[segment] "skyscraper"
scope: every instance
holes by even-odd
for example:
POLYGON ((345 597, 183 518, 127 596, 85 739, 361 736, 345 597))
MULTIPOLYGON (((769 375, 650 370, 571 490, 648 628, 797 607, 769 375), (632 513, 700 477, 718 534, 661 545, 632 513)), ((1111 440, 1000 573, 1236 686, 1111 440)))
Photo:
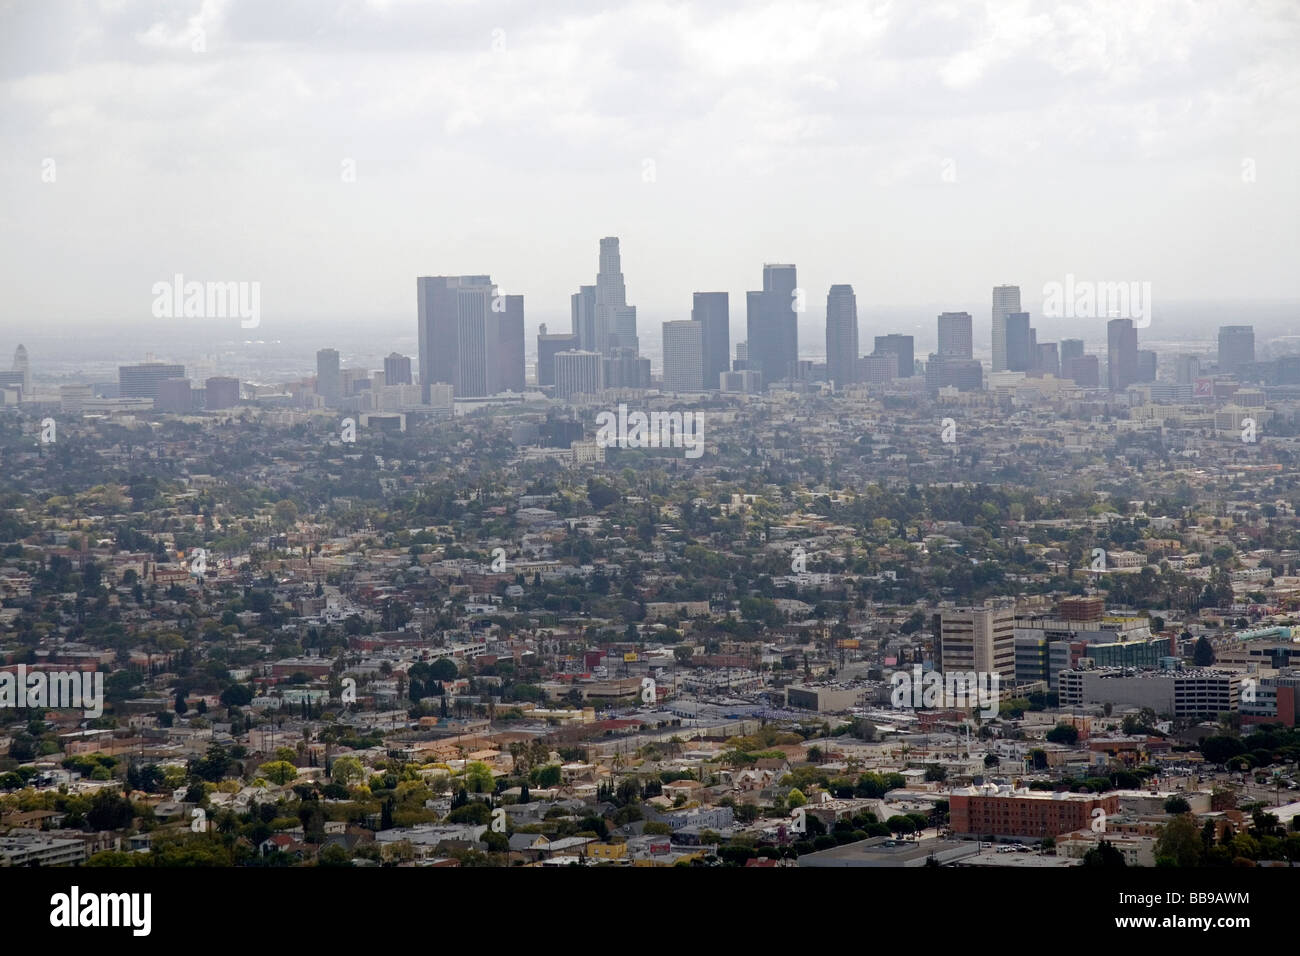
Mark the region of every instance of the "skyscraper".
POLYGON ((1018 311, 1005 314, 1003 320, 1004 371, 1028 372, 1033 368, 1035 358, 1033 346, 1034 338, 1030 323, 1030 314, 1018 311))
POLYGON ((793 264, 765 264, 763 268, 763 290, 747 292, 747 333, 748 351, 747 368, 760 371, 764 385, 792 377, 797 359, 797 314, 795 310, 796 268, 793 264))
POLYGON ((412 369, 410 357, 394 352, 384 359, 384 382, 385 386, 406 385, 412 384, 412 369))
POLYGON ((239 402, 239 380, 235 377, 215 376, 206 379, 204 387, 204 405, 207 410, 220 410, 236 406, 239 402))
POLYGON ((1061 365, 1063 372, 1068 368, 1068 363, 1075 358, 1081 358, 1085 355, 1084 345, 1084 341, 1080 339, 1065 339, 1060 342, 1059 355, 1061 365))
POLYGON ((507 379, 517 385, 522 364, 522 296, 507 296, 493 284, 489 275, 421 277, 417 279, 418 322, 421 383, 424 400, 429 398, 428 386, 434 383, 451 384, 456 397, 478 397, 494 394, 506 387, 507 379))
POLYGON ((551 386, 556 384, 555 373, 555 357, 558 352, 577 350, 579 342, 578 336, 572 333, 562 334, 548 334, 546 325, 542 324, 539 328, 537 343, 537 363, 536 372, 538 386, 551 386))
MULTIPOLYGON (((21 375, 22 398, 24 402, 33 400, 29 356, 24 344, 19 344, 15 351, 12 370, 21 375)), ((1252 339, 1252 353, 1253 351, 1253 337, 1252 339)))
POLYGON ((707 390, 719 389, 720 374, 730 369, 729 311, 729 296, 727 292, 696 292, 693 297, 692 320, 701 324, 703 341, 703 384, 707 390))
POLYGON ((1176 383, 1182 385, 1193 385, 1201 373, 1200 357, 1196 355, 1183 354, 1178 356, 1176 360, 1176 383))
POLYGON ((524 299, 523 295, 505 295, 504 300, 504 313, 500 316, 498 325, 497 380, 497 391, 523 392, 525 388, 525 342, 524 299))
POLYGON ((909 335, 895 334, 882 335, 874 338, 874 355, 894 354, 897 358, 896 378, 910 378, 914 373, 915 366, 914 353, 914 337, 909 335))
POLYGON ((850 284, 837 284, 831 286, 827 296, 826 313, 826 349, 828 377, 838 389, 858 380, 859 335, 855 295, 850 284))
POLYGON ((992 368, 993 372, 1009 370, 1006 339, 1006 315, 1020 312, 1020 290, 1018 286, 1003 285, 994 287, 992 295, 992 335, 993 363, 992 368))
POLYGON ((429 385, 433 383, 452 384, 456 396, 482 395, 488 393, 464 391, 472 381, 457 381, 468 373, 471 380, 481 380, 483 376, 472 372, 484 361, 486 326, 491 324, 490 351, 495 355, 497 323, 488 319, 484 312, 491 313, 492 280, 486 275, 472 276, 438 276, 417 278, 417 296, 420 381, 424 402, 429 400, 429 385), (461 333, 463 325, 479 342, 465 344, 476 352, 472 361, 462 362, 461 333))
POLYGON ((594 293, 595 334, 597 350, 607 356, 614 347, 638 349, 639 345, 636 329, 636 308, 627 305, 625 283, 621 268, 621 256, 618 237, 604 237, 600 241, 598 272, 594 293))
POLYGON ((1156 382, 1158 355, 1154 350, 1139 350, 1137 354, 1136 374, 1135 382, 1142 383, 1156 382))
POLYGON ((938 355, 946 357, 960 359, 973 359, 973 320, 968 312, 943 312, 938 317, 938 355))
POLYGON ((1012 606, 959 607, 942 611, 940 629, 941 661, 940 668, 944 674, 965 671, 996 672, 1004 682, 1015 680, 1015 612, 1012 606))
POLYGON ((599 351, 597 344, 596 305, 596 287, 592 285, 583 285, 571 297, 571 311, 572 333, 578 336, 579 346, 582 350, 599 351))
POLYGON ((1113 392, 1123 391, 1137 379, 1137 335, 1131 319, 1117 318, 1109 321, 1107 325, 1108 355, 1107 378, 1108 389, 1113 392))
POLYGON ((1037 343, 1037 356, 1035 364, 1036 369, 1046 374, 1057 378, 1061 378, 1061 368, 1057 343, 1053 342, 1037 343))
POLYGON ((704 353, 703 324, 692 320, 663 322, 663 391, 668 392, 698 392, 704 390, 705 384, 703 368, 704 353))
POLYGON ((336 404, 341 395, 340 356, 338 351, 330 348, 318 350, 317 355, 316 391, 323 399, 326 405, 336 404))
POLYGON ((594 394, 603 390, 603 358, 599 353, 576 350, 556 352, 554 359, 556 396, 565 400, 577 394, 594 394))
POLYGON ((1218 367, 1225 372, 1237 372, 1244 366, 1255 362, 1255 344, 1253 326, 1221 326, 1218 333, 1218 367))

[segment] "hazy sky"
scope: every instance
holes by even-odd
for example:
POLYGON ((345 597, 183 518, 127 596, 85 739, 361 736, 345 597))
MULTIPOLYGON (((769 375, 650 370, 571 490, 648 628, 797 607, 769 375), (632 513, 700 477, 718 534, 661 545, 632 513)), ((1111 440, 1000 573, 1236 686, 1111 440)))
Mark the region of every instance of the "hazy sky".
POLYGON ((599 237, 620 235, 629 301, 640 306, 643 337, 666 319, 686 317, 692 290, 731 291, 733 326, 743 324, 743 290, 759 287, 762 262, 796 262, 812 308, 821 309, 830 283, 852 282, 862 311, 874 303, 940 303, 988 318, 990 285, 1017 282, 1033 311, 1043 283, 1072 273, 1080 279, 1151 281, 1154 299, 1300 299, 1299 5, 1293 2, 864 3, 655 3, 207 0, 200 2, 0 2, 0 329, 9 334, 28 324, 151 323, 152 284, 169 278, 261 282, 262 320, 415 318, 415 275, 489 272, 507 292, 525 293, 530 320, 567 313, 569 293, 595 278, 599 237))

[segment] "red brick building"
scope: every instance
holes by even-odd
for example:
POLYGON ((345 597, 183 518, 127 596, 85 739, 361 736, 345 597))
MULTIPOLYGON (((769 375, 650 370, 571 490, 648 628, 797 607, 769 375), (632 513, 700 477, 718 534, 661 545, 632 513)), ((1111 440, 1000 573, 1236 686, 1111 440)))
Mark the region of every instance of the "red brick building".
POLYGON ((970 787, 952 791, 950 798, 950 820, 953 833, 980 836, 988 835, 1042 838, 1089 827, 1092 823, 1094 809, 1101 808, 1107 816, 1117 814, 1119 810, 1119 796, 1024 790, 1014 790, 1009 787, 970 787))

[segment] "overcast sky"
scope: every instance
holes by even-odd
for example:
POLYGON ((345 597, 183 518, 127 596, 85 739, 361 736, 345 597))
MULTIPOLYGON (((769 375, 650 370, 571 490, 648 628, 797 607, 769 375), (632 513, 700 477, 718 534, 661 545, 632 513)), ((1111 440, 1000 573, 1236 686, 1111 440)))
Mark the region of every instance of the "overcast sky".
POLYGON ((402 0, 206 0, 202 2, 0 2, 0 324, 8 332, 29 324, 151 323, 152 284, 168 278, 260 282, 263 320, 414 317, 417 274, 489 273, 508 292, 525 294, 530 317, 567 312, 569 294, 595 278, 599 237, 620 235, 629 302, 641 307, 642 334, 688 312, 692 290, 731 291, 733 324, 743 320, 743 290, 759 287, 762 262, 792 262, 818 309, 831 282, 852 283, 860 305, 937 303, 987 316, 992 284, 1019 283, 1032 310, 1044 283, 1065 278, 1151 281, 1154 299, 1300 299, 1298 153, 1300 4, 1278 3, 754 3, 406 2, 402 0))

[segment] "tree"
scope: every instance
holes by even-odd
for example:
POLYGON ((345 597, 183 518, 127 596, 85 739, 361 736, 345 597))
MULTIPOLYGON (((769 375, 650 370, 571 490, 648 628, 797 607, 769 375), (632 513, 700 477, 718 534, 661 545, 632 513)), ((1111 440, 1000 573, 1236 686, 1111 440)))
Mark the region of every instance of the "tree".
POLYGON ((1196 667, 1210 667, 1215 663, 1216 657, 1212 646, 1209 640, 1203 635, 1197 639, 1194 649, 1193 660, 1196 667))
POLYGON ((1190 812, 1191 808, 1187 800, 1179 795, 1173 795, 1166 800, 1164 804, 1164 809, 1167 814, 1181 814, 1190 812))
POLYGON ((282 760, 278 760, 262 764, 258 768, 258 774, 270 781, 282 786, 297 778, 297 769, 292 763, 282 760))
POLYGON ((365 779, 365 769, 359 758, 351 755, 343 755, 333 761, 332 770, 332 778, 335 782, 344 786, 349 786, 365 779))
POLYGON ((177 714, 182 716, 187 712, 188 708, 185 691, 179 688, 176 693, 174 709, 177 714))
POLYGON ((786 800, 787 805, 792 809, 804 806, 808 802, 806 797, 800 789, 794 788, 788 794, 786 800))
POLYGON ((1190 814, 1180 814, 1162 827, 1155 844, 1154 853, 1158 865, 1189 868, 1198 866, 1201 860, 1203 849, 1201 834, 1190 814))
POLYGON ((1046 733, 1045 737, 1047 741, 1055 743, 1063 743, 1072 745, 1076 743, 1078 739, 1079 733, 1077 728, 1069 724, 1059 723, 1046 733))
POLYGON ((494 782, 491 770, 486 764, 480 761, 472 761, 465 767, 465 783, 468 790, 475 793, 492 793, 494 788, 494 782))
POLYGON ((1096 867, 1119 868, 1127 866, 1126 860, 1121 852, 1108 841, 1103 839, 1097 846, 1087 851, 1083 859, 1083 865, 1087 867, 1096 867))

